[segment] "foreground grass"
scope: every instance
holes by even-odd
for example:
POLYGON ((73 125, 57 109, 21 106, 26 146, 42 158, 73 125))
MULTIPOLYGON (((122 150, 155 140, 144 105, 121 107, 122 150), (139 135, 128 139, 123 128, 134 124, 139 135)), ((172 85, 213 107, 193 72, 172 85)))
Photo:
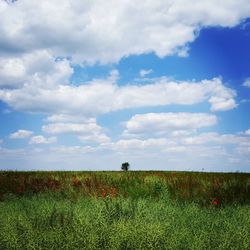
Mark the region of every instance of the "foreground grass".
POLYGON ((0 204, 0 249, 87 249, 200 249, 250 249, 250 205, 232 205, 221 208, 203 208, 193 203, 179 203, 170 200, 166 192, 158 200, 147 198, 139 198, 135 199, 118 197, 114 199, 107 197, 103 198, 85 197, 70 200, 57 193, 47 192, 20 197, 8 194, 0 204))

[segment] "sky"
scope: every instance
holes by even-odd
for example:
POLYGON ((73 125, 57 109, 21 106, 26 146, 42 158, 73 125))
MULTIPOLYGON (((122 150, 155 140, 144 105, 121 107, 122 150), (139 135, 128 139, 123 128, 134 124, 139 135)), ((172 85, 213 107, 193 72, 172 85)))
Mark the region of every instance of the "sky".
POLYGON ((120 170, 121 162, 129 162, 132 170, 167 170, 233 172, 250 172, 250 0, 193 0, 191 4, 183 0, 122 0, 118 1, 86 0, 46 0, 40 1, 26 0, 8 1, 0 0, 0 169, 5 170, 120 170))

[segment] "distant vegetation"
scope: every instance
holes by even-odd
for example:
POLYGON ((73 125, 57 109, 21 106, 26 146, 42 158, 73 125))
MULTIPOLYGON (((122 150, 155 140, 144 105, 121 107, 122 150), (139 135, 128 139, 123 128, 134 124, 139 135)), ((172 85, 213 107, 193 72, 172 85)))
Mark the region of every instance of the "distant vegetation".
POLYGON ((233 173, 229 174, 219 173, 158 172, 154 171, 139 172, 130 171, 125 174, 121 172, 0 172, 0 249, 124 249, 242 249, 250 249, 250 174, 233 173))
POLYGON ((67 194, 70 198, 75 197, 79 198, 88 197, 100 197, 104 198, 109 195, 111 198, 118 197, 130 197, 134 199, 143 198, 158 199, 166 194, 173 200, 177 200, 180 202, 194 202, 200 205, 205 206, 213 205, 217 200, 217 205, 224 206, 228 204, 250 204, 250 174, 238 173, 218 173, 184 172, 136 171, 129 172, 125 175, 120 172, 52 172, 16 172, 0 172, 0 200, 4 200, 5 194, 14 194, 20 196, 29 196, 33 194, 50 191, 63 195, 67 194))
POLYGON ((128 171, 130 166, 131 165, 127 162, 123 162, 125 163, 122 163, 121 168, 123 171, 128 171))

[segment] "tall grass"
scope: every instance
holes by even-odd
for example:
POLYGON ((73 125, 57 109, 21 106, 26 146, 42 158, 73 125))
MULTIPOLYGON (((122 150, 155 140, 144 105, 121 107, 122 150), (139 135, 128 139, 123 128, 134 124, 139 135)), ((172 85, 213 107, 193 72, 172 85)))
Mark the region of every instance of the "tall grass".
POLYGON ((27 197, 17 197, 10 195, 0 204, 0 249, 94 249, 220 249, 238 249, 242 250, 250 248, 250 217, 249 206, 232 205, 222 209, 212 209, 202 208, 195 203, 181 204, 164 199, 156 201, 145 198, 133 199, 129 198, 103 199, 89 198, 79 199, 73 202, 51 193, 45 193, 27 197))
POLYGON ((27 172, 0 172, 0 250, 19 249, 75 249, 190 249, 250 249, 250 174, 227 174, 172 172, 27 172))
POLYGON ((0 201, 6 193, 11 193, 19 195, 25 195, 43 192, 49 190, 67 195, 72 199, 77 196, 92 197, 104 197, 109 196, 116 197, 118 196, 136 198, 150 198, 157 199, 168 189, 169 196, 174 200, 195 202, 203 206, 208 206, 216 203, 221 206, 229 204, 250 204, 250 174, 233 173, 229 174, 221 173, 198 173, 176 172, 150 172, 130 172, 126 173, 120 172, 25 172, 0 172, 0 201))

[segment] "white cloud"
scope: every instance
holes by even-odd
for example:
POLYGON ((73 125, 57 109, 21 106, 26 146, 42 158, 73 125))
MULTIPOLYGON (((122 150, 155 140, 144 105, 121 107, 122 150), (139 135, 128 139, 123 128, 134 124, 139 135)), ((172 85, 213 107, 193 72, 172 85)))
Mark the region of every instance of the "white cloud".
POLYGON ((73 122, 77 122, 75 123, 84 122, 95 122, 95 119, 86 119, 86 117, 78 115, 59 114, 55 114, 50 116, 45 120, 48 122, 52 123, 56 123, 73 122))
POLYGON ((136 139, 125 139, 110 143, 101 144, 98 151, 101 156, 102 154, 102 149, 107 150, 111 150, 116 158, 121 155, 123 159, 129 160, 132 159, 145 167, 146 166, 153 170, 155 165, 157 170, 162 167, 164 169, 178 169, 183 170, 183 168, 200 170, 204 168, 208 171, 235 171, 239 165, 235 166, 235 161, 232 163, 232 158, 237 159, 237 161, 242 167, 247 172, 250 165, 249 156, 250 141, 249 138, 232 134, 204 133, 202 134, 197 134, 192 137, 185 136, 181 137, 172 137, 158 138, 136 139))
POLYGON ((58 140, 57 139, 56 137, 51 137, 47 138, 41 135, 39 135, 31 137, 30 142, 29 140, 29 144, 49 144, 54 143, 58 140))
POLYGON ((247 78, 242 85, 245 87, 250 88, 250 78, 247 78))
POLYGON ((152 73, 154 71, 151 69, 147 70, 143 69, 141 70, 140 70, 139 74, 142 78, 143 77, 147 75, 152 73))
MULTIPOLYGON (((242 147, 240 146, 236 148, 236 150, 241 156, 239 159, 241 160, 242 156, 242 155, 246 155, 248 158, 249 160, 250 150, 250 146, 246 147, 242 147)), ((248 171, 249 173, 249 168, 248 171)), ((250 161, 249 162, 250 164, 250 161)))
POLYGON ((249 129, 245 131, 244 134, 249 135, 250 135, 250 129, 249 129))
POLYGON ((11 136, 8 136, 12 139, 19 139, 26 138, 30 137, 33 133, 32 131, 20 129, 20 130, 17 131, 9 135, 11 136))
POLYGON ((198 145, 211 143, 222 144, 236 144, 244 146, 246 145, 250 145, 250 140, 248 137, 240 136, 232 134, 220 134, 213 132, 209 132, 211 133, 205 133, 190 137, 186 137, 181 141, 185 144, 194 145, 198 145))
MULTIPOLYGON (((42 128, 43 131, 50 134, 73 134, 78 135, 78 139, 83 143, 106 143, 110 141, 110 139, 104 132, 104 130, 101 126, 97 125, 95 119, 90 119, 85 121, 85 123, 53 123, 45 125, 42 128)), ((64 115, 63 118, 65 118, 64 115)))
POLYGON ((174 131, 170 134, 170 135, 174 137, 181 137, 190 135, 194 133, 196 131, 192 130, 176 130, 174 131))
POLYGON ((138 153, 137 151, 151 150, 156 151, 162 150, 164 148, 171 146, 175 146, 175 142, 169 139, 165 138, 149 138, 144 140, 138 139, 122 139, 115 142, 105 143, 104 143, 100 145, 100 149, 107 149, 115 151, 119 153, 125 152, 138 153))
POLYGON ((16 54, 33 50, 49 49, 55 56, 72 56, 73 61, 92 63, 99 62, 103 63, 119 61, 122 57, 134 54, 141 54, 153 52, 162 57, 175 53, 182 55, 186 44, 193 41, 202 27, 213 26, 231 27, 237 24, 243 19, 249 16, 250 4, 248 0, 241 0, 235 1, 229 0, 221 1, 211 0, 203 1, 195 0, 188 4, 185 0, 166 1, 162 0, 148 1, 133 0, 107 1, 100 0, 92 1, 48 0, 38 1, 22 0, 9 5, 4 1, 0 1, 0 54, 16 54))
POLYGON ((187 160, 194 163, 196 159, 203 159, 204 162, 211 158, 211 155, 218 157, 219 156, 228 157, 228 151, 226 146, 223 147, 219 145, 189 145, 183 144, 180 140, 172 138, 150 138, 146 139, 125 139, 110 143, 106 143, 102 144, 99 148, 100 153, 102 149, 109 150, 115 153, 128 156, 131 155, 135 157, 141 157, 143 158, 148 157, 152 160, 161 164, 158 159, 164 159, 166 165, 169 161, 169 159, 182 162, 185 166, 188 164, 187 160))
POLYGON ((237 105, 234 99, 229 97, 229 98, 213 96, 209 99, 209 103, 211 103, 211 111, 225 111, 230 110, 236 107, 237 107, 237 105))
POLYGON ((18 89, 0 89, 0 99, 8 104, 15 110, 35 112, 43 112, 53 114, 63 114, 77 116, 95 116, 99 114, 109 113, 108 112, 130 108, 176 104, 183 105, 191 105, 201 103, 207 101, 211 104, 211 111, 224 111, 233 108, 237 106, 234 98, 236 95, 235 91, 225 86, 220 78, 215 78, 211 80, 204 80, 200 82, 175 82, 163 77, 150 84, 140 85, 131 85, 119 86, 116 82, 119 74, 114 70, 107 79, 96 79, 80 86, 66 85, 59 85, 51 89, 28 85, 18 89))
POLYGON ((83 146, 85 147, 79 146, 56 146, 58 147, 53 147, 52 146, 51 151, 57 153, 64 155, 81 154, 91 153, 96 151, 96 148, 88 146, 83 146))
POLYGON ((92 142, 100 144, 102 143, 106 143, 110 142, 110 139, 106 134, 102 133, 93 133, 89 135, 80 136, 77 138, 79 138, 81 142, 86 143, 92 143, 92 142))
POLYGON ((125 133, 134 134, 139 133, 167 133, 171 131, 178 130, 176 131, 185 130, 194 130, 199 128, 212 126, 216 124, 217 120, 216 116, 204 113, 149 113, 145 114, 138 114, 134 116, 128 121, 127 121, 125 126, 126 128, 125 133))
POLYGON ((237 134, 201 134, 196 134, 197 137, 203 137, 203 142, 187 144, 183 139, 190 137, 175 137, 136 139, 121 140, 103 143, 95 146, 81 146, 77 145, 73 146, 58 146, 37 148, 15 149, 0 148, 0 164, 10 169, 16 164, 20 169, 40 169, 81 170, 85 169, 94 170, 119 170, 121 162, 130 161, 132 169, 184 170, 196 170, 200 171, 202 167, 207 171, 237 171, 239 164, 241 167, 239 170, 249 172, 250 163, 249 158, 250 141, 248 137, 237 134), (109 164, 104 166, 102 162, 108 162, 109 164), (204 140, 205 136, 211 139, 204 140), (215 140, 216 136, 219 139, 215 140))
POLYGON ((0 58, 0 87, 5 88, 20 88, 28 85, 31 90, 40 87, 44 89, 50 88, 50 89, 60 84, 65 84, 69 83, 69 77, 73 74, 73 70, 70 65, 68 60, 64 59, 60 60, 58 59, 56 60, 46 49, 41 51, 36 51, 32 53, 28 53, 17 57, 12 57, 10 56, 6 58, 0 58))
POLYGON ((100 132, 102 129, 99 125, 97 125, 95 121, 91 121, 93 122, 85 123, 53 123, 46 125, 43 126, 42 129, 44 132, 52 134, 87 134, 91 132, 92 131, 100 132))

